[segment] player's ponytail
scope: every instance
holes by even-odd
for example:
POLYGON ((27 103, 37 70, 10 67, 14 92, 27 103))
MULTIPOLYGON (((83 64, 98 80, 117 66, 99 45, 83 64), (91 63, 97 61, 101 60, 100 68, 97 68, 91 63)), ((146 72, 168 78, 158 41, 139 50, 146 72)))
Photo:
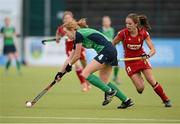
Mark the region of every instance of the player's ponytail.
POLYGON ((87 28, 88 26, 86 22, 86 20, 87 19, 83 18, 78 21, 78 22, 74 20, 70 22, 64 24, 63 27, 67 28, 66 29, 71 31, 72 30, 76 30, 80 28, 87 28))
POLYGON ((137 24, 137 27, 140 28, 144 28, 146 30, 150 30, 151 28, 151 27, 148 21, 147 16, 143 15, 139 15, 135 13, 131 13, 125 18, 129 18, 132 19, 135 24, 137 24))
POLYGON ((138 16, 139 20, 139 27, 144 28, 146 30, 150 30, 151 28, 150 23, 149 25, 148 19, 146 15, 140 15, 138 16))
POLYGON ((77 23, 78 24, 80 28, 87 28, 88 26, 85 18, 80 19, 77 23))

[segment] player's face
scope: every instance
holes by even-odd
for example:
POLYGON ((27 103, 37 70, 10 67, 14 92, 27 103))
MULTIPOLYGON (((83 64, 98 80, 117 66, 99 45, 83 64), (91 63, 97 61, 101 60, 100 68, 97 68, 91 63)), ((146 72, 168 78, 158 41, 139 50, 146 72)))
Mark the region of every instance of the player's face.
POLYGON ((73 20, 72 16, 67 14, 67 15, 64 16, 63 21, 64 23, 68 23, 72 21, 73 20))
POLYGON ((136 30, 137 26, 137 24, 135 24, 133 20, 130 18, 126 18, 125 22, 126 24, 126 26, 129 32, 132 32, 136 30))
POLYGON ((110 27, 111 26, 111 22, 109 18, 103 18, 103 26, 106 27, 110 27))
POLYGON ((73 40, 75 39, 75 30, 68 30, 65 28, 64 29, 65 31, 67 36, 69 36, 67 37, 73 40))
POLYGON ((7 18, 5 20, 5 25, 8 26, 10 25, 10 20, 11 19, 7 18))

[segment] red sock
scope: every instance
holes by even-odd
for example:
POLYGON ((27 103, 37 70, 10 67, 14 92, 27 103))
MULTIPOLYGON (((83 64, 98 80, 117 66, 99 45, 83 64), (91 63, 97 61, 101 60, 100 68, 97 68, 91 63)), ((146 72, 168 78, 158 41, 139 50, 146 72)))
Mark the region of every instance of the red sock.
POLYGON ((167 96, 163 90, 162 86, 158 83, 155 83, 157 84, 153 87, 155 92, 159 95, 163 102, 165 102, 169 100, 168 96, 167 96))
POLYGON ((76 73, 79 79, 81 84, 85 82, 85 78, 81 75, 82 71, 82 69, 80 68, 76 70, 76 73))

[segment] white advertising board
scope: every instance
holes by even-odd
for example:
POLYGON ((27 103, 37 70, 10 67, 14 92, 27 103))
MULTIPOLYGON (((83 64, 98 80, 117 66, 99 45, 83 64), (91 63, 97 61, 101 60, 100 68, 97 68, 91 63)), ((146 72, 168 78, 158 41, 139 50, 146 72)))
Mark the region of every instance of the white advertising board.
POLYGON ((65 50, 65 46, 64 44, 65 42, 62 38, 61 40, 59 44, 58 44, 55 42, 47 42, 46 45, 44 45, 40 42, 44 39, 48 39, 50 38, 38 37, 26 37, 24 43, 25 41, 25 60, 28 65, 48 66, 59 66, 63 64, 67 57, 66 58, 65 50))

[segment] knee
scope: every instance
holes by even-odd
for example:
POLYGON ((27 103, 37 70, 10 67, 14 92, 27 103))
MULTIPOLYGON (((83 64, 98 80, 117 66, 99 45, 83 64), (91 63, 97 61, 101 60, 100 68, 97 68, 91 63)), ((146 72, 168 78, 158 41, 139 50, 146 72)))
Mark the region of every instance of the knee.
POLYGON ((99 76, 102 81, 107 82, 108 79, 106 75, 101 73, 99 73, 99 76))
POLYGON ((144 90, 144 86, 141 86, 137 88, 137 92, 140 94, 142 94, 144 90))
POLYGON ((83 70, 81 74, 86 80, 87 78, 90 74, 91 73, 89 73, 85 70, 83 70))

